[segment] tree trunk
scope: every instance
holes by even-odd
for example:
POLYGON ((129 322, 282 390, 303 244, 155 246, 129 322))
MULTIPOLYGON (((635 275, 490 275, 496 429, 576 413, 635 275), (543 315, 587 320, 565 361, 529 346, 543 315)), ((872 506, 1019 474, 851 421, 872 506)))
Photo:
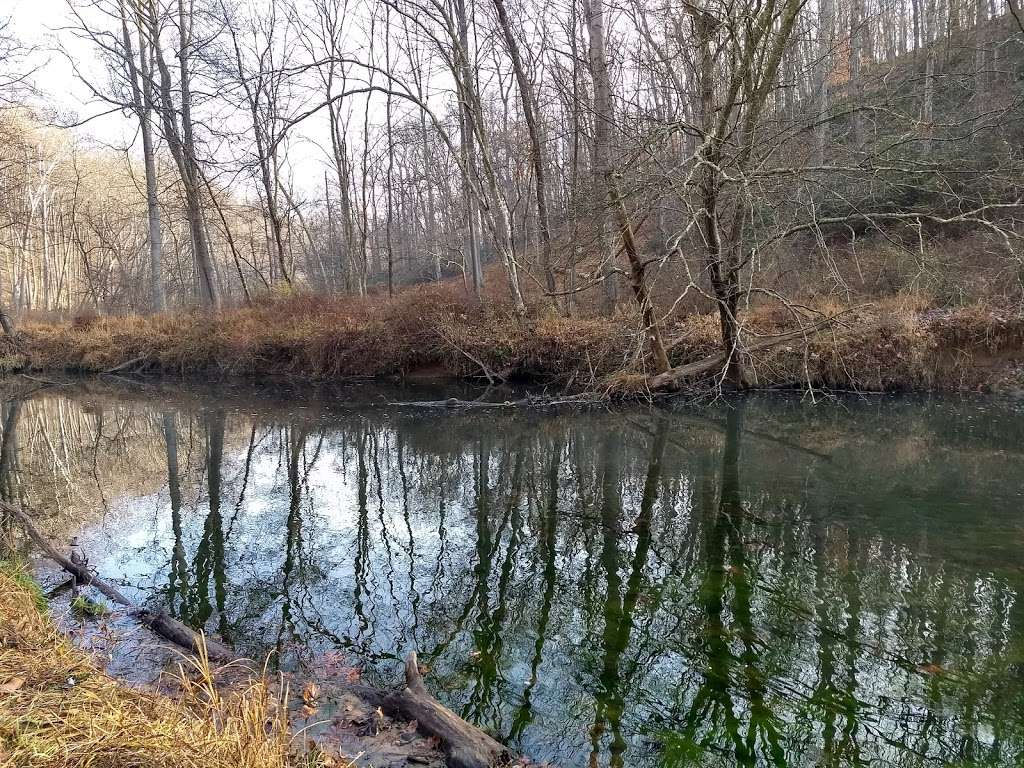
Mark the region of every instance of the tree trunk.
POLYGON ((471 177, 476 171, 477 164, 472 99, 473 74, 469 59, 468 19, 464 0, 455 0, 454 4, 458 27, 457 76, 460 105, 460 135, 464 169, 463 189, 467 210, 466 262, 470 272, 474 297, 481 300, 484 284, 479 239, 479 218, 478 201, 473 191, 471 177))
POLYGON ((610 148, 611 137, 610 110, 611 95, 604 48, 604 11, 601 0, 583 0, 589 37, 589 65, 594 84, 593 105, 594 117, 592 150, 594 215, 596 219, 595 234, 599 258, 603 261, 609 259, 602 275, 608 314, 613 314, 617 302, 617 287, 614 261, 610 259, 611 247, 607 237, 608 215, 608 189, 605 169, 611 167, 610 148))
POLYGON ((164 310, 166 306, 162 275, 162 235, 158 193, 158 182, 152 119, 154 106, 153 89, 153 63, 140 18, 136 17, 138 48, 138 63, 132 44, 132 37, 129 30, 128 16, 123 0, 119 0, 118 8, 120 16, 124 58, 131 87, 133 106, 139 123, 142 136, 146 185, 151 311, 158 312, 164 310))
POLYGON ((738 308, 738 269, 726 261, 732 252, 723 246, 720 228, 718 207, 720 192, 719 168, 722 161, 718 132, 721 122, 716 120, 714 83, 715 68, 713 40, 717 23, 713 16, 699 10, 693 13, 700 55, 698 74, 701 111, 702 145, 700 152, 703 162, 699 175, 700 210, 698 215, 704 246, 706 268, 718 306, 722 345, 727 360, 726 377, 736 388, 745 388, 746 380, 742 356, 740 330, 736 313, 738 308))
POLYGON ((921 120, 922 128, 925 137, 922 148, 923 155, 927 156, 931 150, 931 143, 933 115, 935 78, 934 74, 935 66, 935 56, 934 45, 929 45, 927 53, 925 69, 924 90, 922 101, 921 120))
POLYGON ((509 52, 522 103, 524 119, 526 123, 531 147, 531 162, 533 163, 539 236, 541 248, 541 263, 545 279, 545 286, 550 295, 556 291, 555 275, 553 270, 550 228, 547 206, 546 176, 535 100, 532 85, 527 78, 518 44, 512 29, 505 5, 504 0, 493 0, 505 42, 509 52))
POLYGON ((189 62, 190 31, 183 0, 178 1, 179 46, 178 59, 180 71, 179 76, 180 106, 175 106, 173 81, 160 44, 160 23, 153 3, 149 4, 148 32, 159 74, 160 113, 168 145, 181 177, 193 254, 202 302, 215 309, 220 305, 220 295, 205 226, 201 186, 201 173, 198 163, 191 112, 191 98, 189 62), (179 128, 177 115, 179 111, 181 115, 179 128))
POLYGON ((829 110, 829 91, 828 80, 832 70, 832 0, 820 0, 818 24, 818 32, 817 61, 815 62, 816 116, 818 123, 815 128, 815 165, 824 165, 826 148, 830 140, 831 124, 826 118, 829 110))
POLYGON ((5 308, 0 307, 0 326, 7 337, 17 338, 17 331, 13 321, 10 315, 5 308))
POLYGON ((599 172, 605 200, 615 217, 630 268, 630 283, 641 313, 644 328, 657 374, 668 370, 669 362, 660 331, 660 324, 646 283, 645 266, 635 240, 628 214, 619 192, 611 157, 611 140, 612 98, 605 51, 603 0, 589 0, 588 25, 590 36, 590 62, 594 88, 594 137, 596 165, 595 171, 599 172))
POLYGON ((852 142, 854 150, 859 151, 863 148, 864 141, 863 128, 863 119, 860 110, 863 105, 863 85, 861 75, 861 62, 864 36, 863 31, 864 21, 862 7, 863 0, 852 0, 850 8, 850 44, 849 59, 850 87, 854 97, 852 117, 852 142))

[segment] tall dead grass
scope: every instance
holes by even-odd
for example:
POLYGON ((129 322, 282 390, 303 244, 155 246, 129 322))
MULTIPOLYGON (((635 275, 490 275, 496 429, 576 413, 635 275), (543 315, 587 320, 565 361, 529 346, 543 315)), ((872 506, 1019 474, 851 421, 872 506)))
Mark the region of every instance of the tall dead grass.
POLYGON ((74 647, 36 606, 33 590, 9 572, 0 571, 0 766, 23 768, 288 768, 319 765, 324 758, 293 753, 285 708, 260 678, 229 694, 222 694, 214 683, 208 660, 202 657, 185 663, 182 696, 174 698, 128 688, 102 673, 87 655, 74 647))
POLYGON ((251 375, 293 375, 314 378, 402 375, 431 368, 452 376, 481 374, 481 363, 502 376, 559 377, 569 370, 593 371, 597 376, 622 364, 633 340, 617 321, 606 319, 569 320, 548 313, 521 323, 503 300, 483 305, 468 300, 461 288, 447 284, 409 288, 395 297, 329 297, 303 294, 264 297, 250 307, 231 309, 215 314, 198 311, 151 316, 94 317, 85 322, 24 324, 24 347, 0 349, 0 369, 27 366, 38 369, 101 372, 138 358, 139 366, 168 372, 251 375))

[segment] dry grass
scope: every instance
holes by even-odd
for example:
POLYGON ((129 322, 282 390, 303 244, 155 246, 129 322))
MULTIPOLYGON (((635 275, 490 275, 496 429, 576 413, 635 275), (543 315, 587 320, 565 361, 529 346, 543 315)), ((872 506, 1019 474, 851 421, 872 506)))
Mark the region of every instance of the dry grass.
MULTIPOLYGON (((87 317, 61 324, 25 324, 23 348, 0 348, 0 371, 24 368, 101 372, 133 360, 153 372, 211 375, 283 375, 314 379, 429 374, 441 377, 482 376, 485 369, 508 379, 622 393, 643 391, 645 372, 636 319, 626 311, 617 317, 562 317, 549 310, 518 320, 498 292, 482 305, 468 300, 461 286, 449 283, 406 289, 394 297, 328 297, 303 294, 265 297, 251 307, 226 310, 220 313, 182 312, 150 317, 87 317)), ((908 389, 976 389, 1007 381, 1007 371, 1020 369, 1024 351, 1024 319, 1018 310, 1003 311, 981 302, 949 310, 932 309, 934 302, 915 291, 873 301, 855 311, 827 296, 807 300, 820 317, 846 311, 842 324, 809 338, 758 353, 751 362, 758 385, 798 384, 871 390, 908 389)), ((674 365, 695 362, 719 350, 717 315, 692 313, 668 321, 665 331, 674 365)), ((790 311, 766 305, 744 314, 748 338, 785 332, 797 327, 790 311)))
POLYGON ((8 570, 0 570, 0 766, 24 768, 287 768, 314 765, 323 759, 292 753, 285 711, 262 679, 256 679, 230 694, 221 694, 214 683, 208 661, 202 658, 184 663, 182 696, 174 698, 128 688, 101 672, 87 655, 74 647, 36 607, 33 590, 8 570))
POLYGON ((600 373, 619 365, 631 339, 609 320, 568 320, 548 314, 519 323, 503 301, 486 308, 467 300, 461 288, 445 285, 411 288, 393 299, 312 296, 264 297, 252 307, 227 310, 217 315, 195 311, 144 317, 139 316, 92 318, 85 322, 24 325, 25 350, 0 353, 0 366, 10 369, 26 363, 37 369, 101 372, 135 358, 144 358, 150 368, 171 372, 250 375, 296 375, 312 378, 401 375, 434 368, 448 375, 471 375, 482 370, 471 358, 476 357, 495 372, 539 378, 590 367, 600 373))
MULTIPOLYGON (((852 308, 829 298, 808 302, 817 314, 808 318, 840 316, 840 322, 818 333, 755 353, 749 365, 756 385, 763 386, 795 385, 868 391, 1019 389, 1024 371, 1024 317, 1020 312, 980 303, 952 309, 934 309, 928 298, 917 294, 901 294, 852 308)), ((707 314, 687 317, 667 336, 681 340, 673 350, 673 362, 680 364, 697 361, 719 349, 717 317, 707 314)), ((761 307, 744 316, 748 341, 794 330, 794 317, 777 307, 761 307)), ((616 391, 632 392, 643 389, 643 377, 630 370, 617 375, 614 384, 616 391)))

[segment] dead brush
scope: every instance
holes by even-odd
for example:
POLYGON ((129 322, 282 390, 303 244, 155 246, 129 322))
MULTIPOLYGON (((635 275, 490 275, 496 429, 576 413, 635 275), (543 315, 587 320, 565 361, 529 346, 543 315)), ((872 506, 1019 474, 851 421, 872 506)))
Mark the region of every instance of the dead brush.
MULTIPOLYGON (((395 295, 327 296, 295 292, 259 297, 251 306, 226 309, 218 313, 183 311, 152 316, 100 317, 86 326, 25 324, 17 352, 0 349, 0 370, 30 367, 43 370, 114 371, 127 362, 153 373, 260 376, 286 375, 311 379, 400 376, 427 369, 449 376, 535 382, 567 389, 571 387, 643 394, 646 388, 633 378, 650 373, 637 319, 625 309, 613 317, 577 316, 567 318, 539 303, 527 318, 516 317, 498 281, 481 304, 470 298, 459 282, 410 287, 395 295)), ((866 389, 972 388, 1003 376, 994 366, 1006 363, 1024 347, 1024 317, 1019 310, 985 303, 942 310, 925 290, 917 289, 877 298, 855 308, 831 294, 801 296, 785 305, 766 301, 750 307, 742 317, 748 344, 847 312, 835 327, 752 355, 757 385, 800 385, 866 389), (976 361, 998 357, 984 372, 976 372, 976 361)), ((685 365, 719 353, 721 331, 717 311, 693 312, 666 317, 663 330, 672 365, 685 365)))
POLYGON ((36 607, 32 591, 6 574, 0 572, 0 765, 4 768, 260 768, 288 768, 348 765, 349 761, 319 752, 310 753, 295 747, 299 741, 289 733, 284 696, 273 696, 264 678, 258 677, 235 689, 223 693, 214 682, 214 672, 205 653, 181 663, 181 695, 173 698, 124 686, 101 671, 86 654, 74 647, 36 607))

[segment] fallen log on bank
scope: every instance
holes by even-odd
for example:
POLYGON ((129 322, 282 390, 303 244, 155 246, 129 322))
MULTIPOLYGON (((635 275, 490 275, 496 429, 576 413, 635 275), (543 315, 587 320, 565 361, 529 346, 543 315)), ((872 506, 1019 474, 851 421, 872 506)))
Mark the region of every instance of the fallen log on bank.
MULTIPOLYGON (((686 381, 700 378, 713 372, 722 370, 734 354, 748 355, 754 352, 765 350, 794 339, 811 336, 831 326, 842 316, 859 308, 853 307, 840 313, 799 329, 781 334, 763 337, 741 348, 717 353, 694 362, 678 366, 648 378, 647 385, 652 390, 670 390, 678 387, 686 381)), ((669 348, 676 346, 678 342, 671 342, 669 348)))
POLYGON ((225 663, 238 661, 242 659, 221 643, 199 634, 162 611, 153 611, 137 606, 115 587, 101 579, 90 571, 87 566, 72 561, 56 550, 35 527, 28 515, 13 505, 0 501, 0 511, 10 514, 18 520, 33 541, 48 557, 76 579, 78 583, 93 586, 111 601, 128 609, 128 613, 162 637, 195 653, 205 646, 207 656, 213 661, 225 663))
POLYGON ((149 355, 143 354, 130 359, 126 361, 100 372, 101 375, 111 375, 128 369, 138 364, 146 362, 148 359, 149 355))
MULTIPOLYGON (((369 703, 410 722, 415 722, 422 733, 437 738, 446 756, 447 765, 451 768, 490 768, 510 763, 514 757, 509 750, 482 730, 466 721, 432 697, 426 689, 419 671, 416 653, 412 651, 405 662, 405 687, 401 691, 389 692, 366 686, 352 685, 351 690, 369 703)), ((26 513, 13 505, 0 501, 0 511, 10 514, 19 521, 29 536, 44 553, 80 583, 94 586, 110 600, 128 609, 129 613, 160 636, 199 655, 204 645, 208 659, 219 662, 248 661, 221 644, 202 635, 161 611, 151 611, 137 606, 115 587, 96 576, 86 566, 70 560, 57 551, 36 528, 26 513)))
POLYGON ((417 722, 421 729, 439 738, 446 753, 448 765, 454 768, 486 768, 510 762, 513 757, 507 748, 480 729, 469 724, 449 709, 438 702, 428 693, 419 672, 416 652, 411 652, 405 661, 406 688, 392 697, 400 713, 408 720, 417 722))

